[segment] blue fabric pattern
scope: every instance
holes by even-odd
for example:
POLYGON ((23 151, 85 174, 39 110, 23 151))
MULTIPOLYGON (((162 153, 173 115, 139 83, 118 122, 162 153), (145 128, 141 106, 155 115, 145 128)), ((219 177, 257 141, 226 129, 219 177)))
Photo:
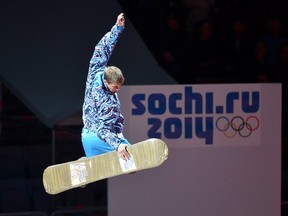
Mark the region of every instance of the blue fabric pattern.
POLYGON ((113 94, 104 83, 104 70, 109 60, 117 42, 123 31, 124 27, 115 24, 110 31, 111 32, 106 33, 96 46, 90 62, 86 84, 85 95, 82 112, 82 117, 84 125, 82 132, 82 138, 87 132, 94 133, 103 141, 115 149, 123 142, 124 139, 127 144, 127 140, 123 138, 122 134, 124 123, 124 118, 121 113, 120 108, 120 102, 118 98, 117 93, 113 94))

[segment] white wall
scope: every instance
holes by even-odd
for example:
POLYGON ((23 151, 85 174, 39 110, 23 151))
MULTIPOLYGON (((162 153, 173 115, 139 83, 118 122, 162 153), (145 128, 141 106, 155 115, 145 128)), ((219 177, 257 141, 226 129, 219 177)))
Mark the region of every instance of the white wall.
MULTIPOLYGON (((228 139, 223 136, 223 145, 219 144, 220 132, 216 130, 214 121, 213 128, 213 143, 208 145, 196 137, 193 130, 193 139, 185 139, 181 137, 177 139, 169 139, 162 137, 169 147, 169 156, 167 161, 159 167, 141 171, 131 175, 124 175, 108 179, 108 216, 120 215, 131 216, 212 216, 280 216, 281 185, 280 187, 281 170, 281 84, 255 84, 226 85, 193 85, 193 90, 203 95, 208 92, 212 92, 214 97, 213 107, 219 106, 229 92, 260 92, 260 107, 253 115, 259 117, 259 128, 243 141, 238 137, 228 139)), ((149 129, 146 119, 154 117, 156 115, 142 115, 141 131, 138 125, 134 127, 139 117, 131 115, 134 105, 131 101, 132 96, 138 93, 152 90, 157 93, 163 92, 166 96, 171 95, 171 91, 183 93, 184 85, 168 85, 166 86, 133 86, 123 90, 122 108, 127 118, 129 139, 136 140, 138 135, 140 142, 149 129), (136 134, 134 128, 139 131, 136 134)), ((213 116, 214 120, 221 115, 230 116, 225 111, 221 114, 215 112, 214 108, 213 114, 202 113, 202 116, 213 116)), ((235 108, 231 115, 238 115, 245 116, 241 109, 235 108)), ((177 116, 167 112, 163 115, 167 118, 177 116)), ((147 98, 152 93, 146 93, 147 98)), ((188 116, 198 116, 194 113, 188 116)), ((187 113, 182 115, 188 117, 187 113)))

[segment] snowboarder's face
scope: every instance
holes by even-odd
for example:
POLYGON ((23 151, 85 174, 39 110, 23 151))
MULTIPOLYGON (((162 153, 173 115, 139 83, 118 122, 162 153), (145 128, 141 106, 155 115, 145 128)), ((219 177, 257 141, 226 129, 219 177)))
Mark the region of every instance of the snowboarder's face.
POLYGON ((121 84, 119 83, 108 83, 105 79, 105 83, 108 89, 113 93, 114 93, 118 92, 121 86, 121 84))

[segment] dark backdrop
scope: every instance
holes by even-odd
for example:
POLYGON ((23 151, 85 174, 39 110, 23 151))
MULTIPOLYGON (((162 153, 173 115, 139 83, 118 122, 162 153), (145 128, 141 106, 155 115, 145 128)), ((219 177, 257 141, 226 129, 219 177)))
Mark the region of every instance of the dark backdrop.
MULTIPOLYGON (((81 110, 84 93, 84 86, 90 58, 97 42, 112 26, 116 21, 116 17, 120 12, 124 12, 117 2, 112 0, 35 0, 0 0, 0 24, 1 28, 0 41, 0 77, 2 82, 42 121, 50 128, 60 121, 81 110)), ((108 65, 116 65, 122 69, 126 77, 125 85, 168 84, 177 83, 160 68, 127 17, 126 28, 108 65)))

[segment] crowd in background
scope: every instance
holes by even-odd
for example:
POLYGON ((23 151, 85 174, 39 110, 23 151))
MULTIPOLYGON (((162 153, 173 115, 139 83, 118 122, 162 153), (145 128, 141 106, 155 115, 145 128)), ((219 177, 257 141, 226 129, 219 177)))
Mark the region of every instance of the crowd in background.
POLYGON ((288 65, 288 45, 287 28, 288 18, 286 11, 288 4, 283 0, 269 0, 265 1, 257 0, 157 0, 150 1, 139 0, 118 0, 121 5, 148 47, 162 68, 168 73, 180 84, 213 83, 259 83, 278 82, 282 83, 283 107, 283 137, 287 136, 285 132, 288 127, 287 83, 288 65))

